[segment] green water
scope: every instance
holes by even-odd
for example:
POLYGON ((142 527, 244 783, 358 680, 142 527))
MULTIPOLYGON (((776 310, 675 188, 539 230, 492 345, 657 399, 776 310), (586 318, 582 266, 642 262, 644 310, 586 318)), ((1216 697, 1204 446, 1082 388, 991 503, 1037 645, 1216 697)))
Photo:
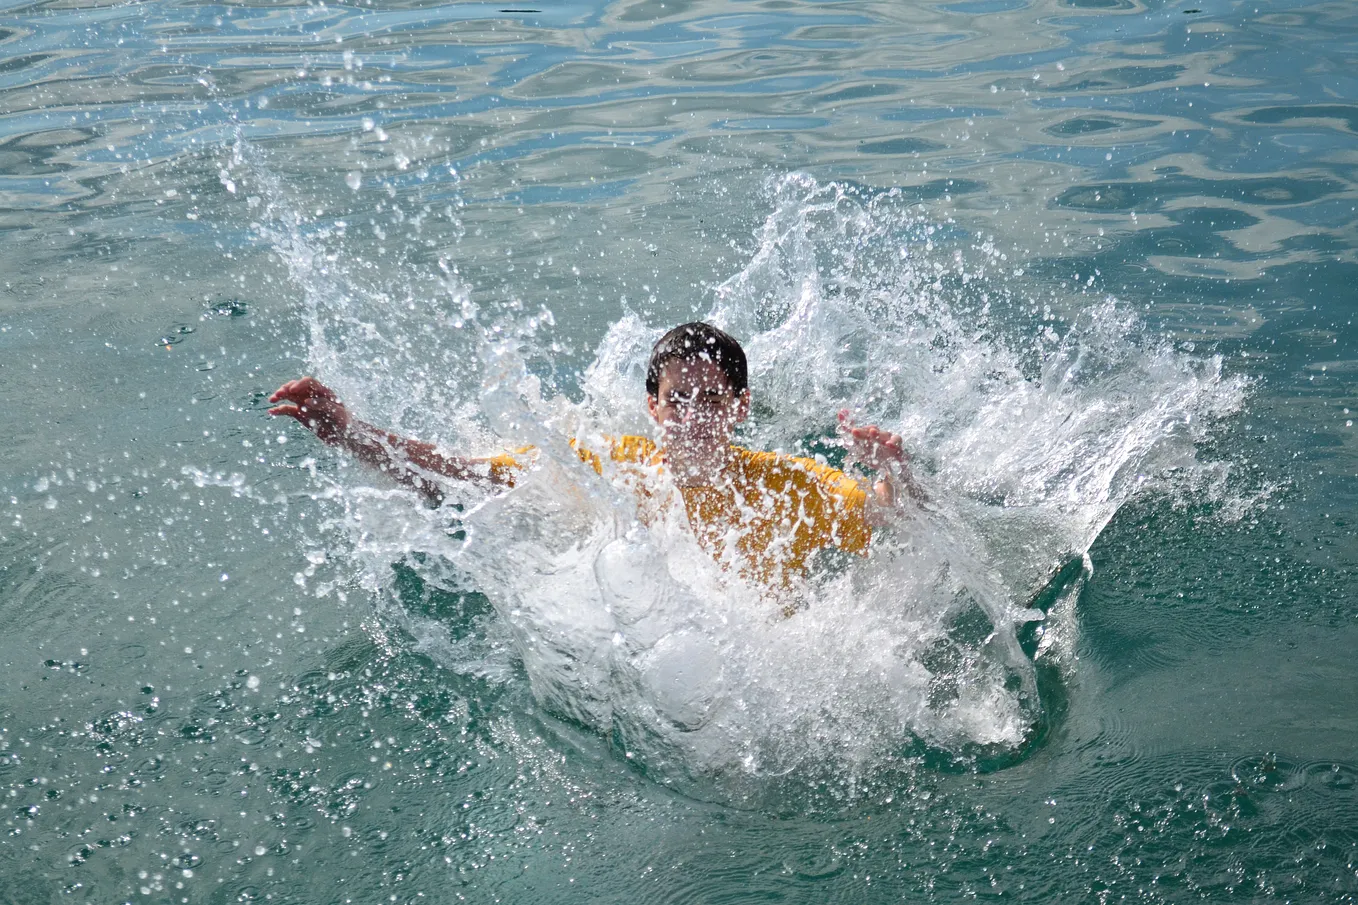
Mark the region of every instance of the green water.
MULTIPOLYGON (((1355 391, 1355 43, 1358 21, 1348 3, 973 2, 959 3, 645 2, 602 4, 0 3, 0 410, 10 438, 0 448, 0 902, 516 902, 1239 901, 1352 902, 1358 895, 1358 610, 1354 603, 1355 391), (808 752, 794 771, 733 786, 700 759, 668 770, 536 700, 506 615, 430 550, 428 510, 263 413, 275 385, 309 370, 334 383, 366 418, 456 446, 524 433, 485 414, 481 328, 516 330, 547 307, 525 355, 547 398, 584 396, 582 373, 627 315, 652 330, 715 311, 741 323, 767 363, 752 441, 816 433, 791 380, 815 406, 897 367, 1007 351, 1038 387, 1047 326, 1066 337, 1111 294, 1135 326, 1093 333, 1085 409, 1167 399, 1203 369, 1244 392, 1148 472, 1087 549, 1093 575, 1048 617, 1055 642, 1031 665, 1042 713, 1019 743, 979 748, 943 707, 943 741, 879 721, 808 752), (779 312, 810 295, 847 320, 889 314, 902 342, 822 385, 804 364, 817 342, 770 339, 779 312), (983 293, 991 306, 983 335, 938 329, 954 346, 912 359, 911 330, 977 311, 983 293), (805 226, 803 259, 763 232, 781 217, 805 226), (834 184, 848 187, 851 212, 811 213, 834 184), (816 187, 791 200, 776 187, 793 172, 816 187), (863 229, 843 225, 883 197, 863 229)), ((990 506, 1022 496, 998 464, 978 477, 942 412, 974 415, 991 384, 944 383, 893 413, 941 499, 990 506)), ((1070 559, 1027 556, 1032 537, 992 520, 986 542, 1009 571, 1043 576, 1070 559)), ((1061 525, 1103 527, 1080 496, 1061 525)), ((786 745, 817 725, 801 712, 786 745)), ((750 734, 781 737, 752 713, 750 734)))

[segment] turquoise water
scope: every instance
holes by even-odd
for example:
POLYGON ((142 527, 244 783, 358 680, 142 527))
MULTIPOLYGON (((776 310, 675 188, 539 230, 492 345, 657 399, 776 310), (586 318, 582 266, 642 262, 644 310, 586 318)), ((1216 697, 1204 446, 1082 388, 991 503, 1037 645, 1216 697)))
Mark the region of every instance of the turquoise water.
POLYGON ((1353 902, 1358 895, 1358 613, 1353 592, 1358 357, 1354 325, 1358 17, 1348 3, 1091 0, 934 3, 646 2, 494 4, 0 3, 0 408, 0 675, 0 902, 292 902, 1207 901, 1353 902), (728 325, 751 349, 755 403, 749 445, 826 454, 841 404, 903 433, 935 504, 885 535, 868 562, 833 562, 787 620, 748 589, 729 587, 677 539, 631 528, 624 497, 573 469, 565 437, 645 427, 636 366, 661 328, 698 315, 728 325), (521 492, 431 509, 264 414, 268 392, 297 373, 317 373, 371 420, 476 453, 532 441, 546 454, 521 492))

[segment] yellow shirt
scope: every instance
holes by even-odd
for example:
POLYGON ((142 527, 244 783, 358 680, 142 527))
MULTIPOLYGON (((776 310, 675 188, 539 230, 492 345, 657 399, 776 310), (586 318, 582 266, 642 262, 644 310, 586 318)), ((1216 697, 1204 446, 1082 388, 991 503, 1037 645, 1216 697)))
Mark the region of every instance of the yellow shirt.
MULTIPOLYGON (((732 447, 734 454, 730 479, 717 486, 679 487, 689 520, 700 544, 721 563, 760 583, 783 586, 805 572, 809 559, 818 550, 832 545, 852 555, 866 552, 872 533, 866 517, 866 494, 859 484, 842 472, 809 459, 732 447)), ((610 460, 621 465, 655 470, 664 466, 664 454, 653 441, 636 435, 610 439, 610 460)), ((491 459, 491 470, 506 483, 512 483, 512 474, 524 466, 513 457, 505 455, 491 459)), ((599 455, 572 442, 580 458, 602 475, 604 463, 599 455)), ((637 494, 648 499, 652 494, 644 471, 638 471, 637 494)))

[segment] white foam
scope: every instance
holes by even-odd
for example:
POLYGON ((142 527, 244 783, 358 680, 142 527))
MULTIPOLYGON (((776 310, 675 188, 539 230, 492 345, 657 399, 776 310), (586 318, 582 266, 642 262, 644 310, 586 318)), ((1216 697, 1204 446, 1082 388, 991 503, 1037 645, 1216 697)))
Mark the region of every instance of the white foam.
MULTIPOLYGON (((670 509, 642 526, 632 490, 580 463, 568 440, 647 430, 642 402, 645 355, 661 328, 627 315, 612 326, 580 384, 586 398, 579 405, 545 392, 527 365, 553 327, 549 317, 509 313, 491 328, 450 275, 439 313, 464 325, 451 347, 414 351, 412 320, 377 321, 386 296, 357 290, 300 228, 265 230, 307 294, 316 369, 383 416, 381 400, 419 399, 423 411, 447 401, 462 419, 436 433, 476 447, 536 445, 534 466, 513 490, 495 496, 457 489, 462 511, 424 509, 402 492, 376 489, 355 469, 343 477, 344 530, 371 587, 382 586, 391 562, 403 559, 434 584, 474 589, 489 596, 540 705, 605 733, 663 777, 744 782, 800 772, 860 775, 919 742, 949 751, 1012 750, 1025 743, 1040 716, 1033 666, 1016 641, 1033 593, 1070 557, 1082 557, 1120 505, 1167 473, 1203 473, 1193 449, 1213 420, 1240 408, 1245 388, 1221 375, 1220 361, 1184 355, 1145 335, 1137 319, 1111 299, 1094 299, 1070 316, 1016 334, 1003 309, 1022 294, 1002 279, 996 250, 943 235, 896 195, 868 193, 794 174, 775 182, 758 249, 744 269, 718 288, 710 318, 747 341, 757 417, 748 444, 789 450, 830 432, 839 407, 903 434, 932 502, 875 540, 873 555, 824 574, 802 592, 799 612, 785 618, 786 599, 724 573, 696 544, 681 512, 670 509), (378 347, 425 360, 353 369, 350 357, 378 347), (456 359, 462 382, 432 390, 421 382, 456 359)), ((469 642, 438 645, 422 622, 422 645, 454 668, 488 669, 486 651, 469 642)), ((409 428, 409 404, 382 420, 409 428)))

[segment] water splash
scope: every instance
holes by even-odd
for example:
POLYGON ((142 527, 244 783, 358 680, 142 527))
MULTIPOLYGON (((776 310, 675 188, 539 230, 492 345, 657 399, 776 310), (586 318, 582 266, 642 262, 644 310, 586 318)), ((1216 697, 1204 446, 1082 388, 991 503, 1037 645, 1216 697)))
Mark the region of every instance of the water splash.
POLYGON ((1199 463, 1194 452, 1214 423, 1242 408, 1245 382, 1223 376, 1220 356, 1203 358, 1177 352, 1112 297, 1068 299, 1068 315, 1060 316, 995 244, 932 223, 896 191, 878 192, 793 174, 772 184, 773 209, 761 231, 759 248, 745 269, 718 287, 713 320, 746 336, 765 413, 755 441, 771 447, 792 447, 825 428, 826 414, 841 406, 902 433, 943 509, 990 542, 987 557, 1014 593, 1033 594, 1062 562, 1085 551, 1130 495, 1177 472, 1182 487, 1221 466, 1199 463))
MULTIPOLYGON (((424 648, 450 668, 502 677, 505 633, 538 702, 552 712, 595 728, 659 779, 746 795, 780 782, 834 780, 842 789, 921 750, 964 754, 1020 751, 1043 717, 1032 661, 1019 644, 1019 628, 1043 616, 1028 605, 1062 565, 1081 558, 1121 505, 1146 487, 1189 487, 1204 470, 1193 452, 1212 422, 1240 409, 1245 387, 1222 375, 1220 359, 1186 356, 1154 338, 1116 301, 1106 298, 1063 317, 1031 304, 1002 252, 950 225, 931 223, 902 196, 789 174, 770 185, 771 209, 746 267, 718 287, 709 319, 747 340, 756 414, 745 445, 835 458, 831 429, 838 408, 903 433, 931 500, 876 537, 870 559, 825 563, 788 619, 786 599, 721 572, 674 510, 642 525, 632 489, 608 469, 601 478, 577 459, 568 441, 601 444, 602 434, 649 433, 642 406, 645 357, 658 329, 629 314, 613 324, 579 383, 582 403, 543 386, 532 363, 552 359, 551 315, 511 304, 493 316, 477 309, 449 266, 435 280, 444 290, 429 302, 403 277, 347 260, 342 229, 306 230, 265 168, 238 149, 237 162, 265 184, 270 218, 259 227, 305 293, 314 370, 383 421, 473 453, 533 444, 535 464, 512 491, 496 494, 455 487, 443 509, 424 508, 410 494, 372 486, 369 476, 340 478, 340 525, 366 585, 387 587, 392 562, 403 562, 433 586, 483 593, 495 607, 495 625, 442 644, 431 621, 395 610, 424 648)), ((1073 606, 1073 585, 1054 596, 1073 606)))

